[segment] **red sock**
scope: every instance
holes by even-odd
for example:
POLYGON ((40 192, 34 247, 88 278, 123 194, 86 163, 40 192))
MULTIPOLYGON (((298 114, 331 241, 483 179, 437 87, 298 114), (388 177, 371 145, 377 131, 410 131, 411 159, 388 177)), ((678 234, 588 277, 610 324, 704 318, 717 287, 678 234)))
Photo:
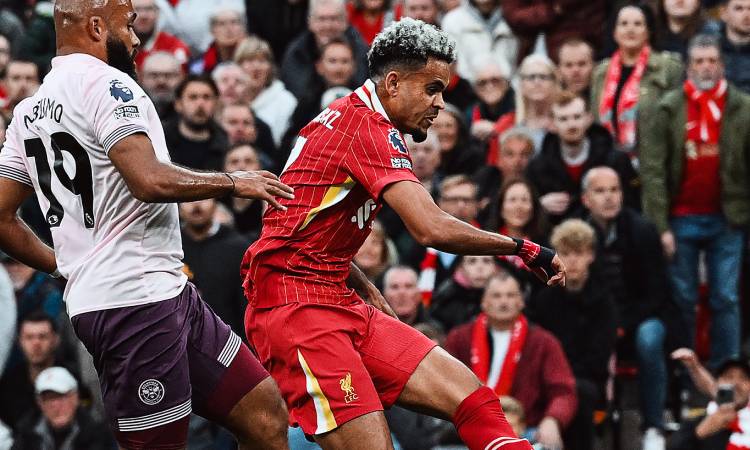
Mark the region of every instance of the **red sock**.
POLYGON ((533 450, 527 439, 518 439, 507 421, 501 407, 497 395, 490 389, 486 387, 481 387, 464 399, 456 411, 453 422, 461 438, 470 450, 533 450))

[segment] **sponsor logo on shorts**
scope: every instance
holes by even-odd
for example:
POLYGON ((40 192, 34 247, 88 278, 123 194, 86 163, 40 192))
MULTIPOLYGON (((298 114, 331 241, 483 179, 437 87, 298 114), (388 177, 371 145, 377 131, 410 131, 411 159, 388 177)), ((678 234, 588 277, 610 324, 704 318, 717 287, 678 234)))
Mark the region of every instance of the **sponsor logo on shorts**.
POLYGON ((157 380, 153 379, 148 379, 141 383, 139 390, 139 397, 142 402, 147 405, 155 405, 162 401, 164 397, 165 391, 163 384, 157 380))
POLYGON ((348 404, 354 401, 358 400, 358 395, 356 394, 352 385, 352 378, 351 373, 347 373, 346 376, 339 381, 341 390, 345 393, 344 400, 348 404))
POLYGON ((114 112, 114 117, 118 120, 124 118, 139 118, 140 114, 137 106, 133 105, 124 105, 116 108, 114 112))

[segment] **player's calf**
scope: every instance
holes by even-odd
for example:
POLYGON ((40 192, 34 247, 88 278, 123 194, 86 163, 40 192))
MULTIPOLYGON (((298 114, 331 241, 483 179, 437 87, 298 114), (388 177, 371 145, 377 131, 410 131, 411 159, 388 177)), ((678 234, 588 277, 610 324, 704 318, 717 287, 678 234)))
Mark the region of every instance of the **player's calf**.
POLYGON ((287 437, 288 413, 277 386, 271 377, 267 377, 248 393, 236 404, 223 422, 226 427, 233 433, 239 444, 240 450, 267 450, 288 450, 287 437))
POLYGON ((484 386, 478 389, 461 402, 453 418, 453 422, 461 438, 471 450, 532 450, 531 446, 527 440, 516 437, 501 408, 497 395, 490 389, 484 386))

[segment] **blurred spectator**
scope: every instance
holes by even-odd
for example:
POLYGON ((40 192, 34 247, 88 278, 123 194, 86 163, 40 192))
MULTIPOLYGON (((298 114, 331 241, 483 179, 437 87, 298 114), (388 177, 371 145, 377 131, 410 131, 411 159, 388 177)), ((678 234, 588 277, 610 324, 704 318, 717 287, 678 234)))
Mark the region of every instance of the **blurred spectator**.
MULTIPOLYGON (((210 1, 200 0, 180 0, 176 2, 172 0, 166 0, 175 4, 173 11, 175 20, 179 26, 179 30, 174 30, 177 34, 190 48, 192 56, 203 55, 215 39, 213 26, 217 13, 235 11, 241 15, 240 30, 237 30, 238 24, 232 22, 222 24, 224 31, 234 30, 243 36, 239 36, 238 41, 242 39, 246 31, 244 25, 245 15, 244 0, 214 0, 210 1)), ((231 36, 226 32, 227 38, 238 37, 237 35, 231 36)), ((232 54, 228 54, 227 59, 231 58, 232 54)))
MULTIPOLYGON (((259 235, 261 230, 263 212, 265 211, 265 205, 263 201, 255 199, 246 199, 230 196, 220 200, 228 209, 232 215, 234 228, 240 233, 248 237, 252 240, 256 239, 259 235)), ((224 162, 224 171, 230 173, 237 171, 256 171, 261 169, 260 157, 254 147, 249 144, 240 143, 230 147, 226 154, 224 162)))
POLYGON ((465 111, 477 101, 477 97, 474 91, 472 84, 467 80, 461 77, 457 72, 457 63, 453 62, 450 66, 450 73, 451 77, 447 86, 442 94, 445 102, 453 105, 461 111, 465 111))
POLYGON ((301 97, 292 114, 290 126, 284 141, 283 147, 291 147, 299 132, 326 107, 325 102, 326 92, 333 92, 338 89, 343 93, 351 92, 355 88, 353 80, 356 68, 352 46, 344 39, 332 39, 321 47, 319 58, 315 64, 315 74, 301 97))
MULTIPOLYGON (((705 416, 687 421, 670 439, 668 449, 674 450, 745 449, 750 438, 750 431, 747 424, 750 419, 750 407, 747 402, 750 397, 750 367, 744 359, 731 359, 724 362, 717 370, 717 378, 714 383, 714 390, 710 396, 715 399, 707 407, 705 416), (726 398, 719 399, 716 394, 718 386, 722 386, 731 394, 726 398)), ((693 358, 693 365, 701 365, 693 358)), ((696 369, 690 371, 692 377, 696 369)))
POLYGON ((605 388, 609 375, 609 361, 614 352, 617 334, 616 308, 608 285, 609 281, 593 264, 597 245, 594 229, 580 219, 571 219, 564 222, 553 230, 550 242, 567 269, 565 286, 546 287, 538 291, 530 300, 528 306, 529 319, 548 330, 559 339, 575 376, 579 403, 575 419, 565 434, 566 448, 581 450, 593 449, 593 411, 604 400, 605 388))
POLYGON ((648 127, 642 150, 643 210, 657 226, 665 252, 672 261, 670 271, 675 299, 680 307, 691 338, 695 335, 695 309, 698 299, 698 270, 700 253, 705 250, 711 314, 711 366, 716 367, 722 360, 739 354, 740 328, 738 286, 745 234, 743 230, 750 218, 750 190, 747 158, 750 142, 747 124, 750 119, 750 100, 725 80, 718 39, 700 34, 690 42, 688 53, 688 79, 682 88, 669 93, 658 104, 658 108, 648 127))
POLYGON ((552 221, 556 223, 580 209, 581 181, 586 172, 593 167, 604 165, 614 168, 623 181, 627 203, 632 207, 639 208, 639 200, 637 195, 638 175, 633 168, 629 159, 624 153, 614 150, 612 137, 603 126, 593 123, 593 118, 583 98, 573 93, 564 91, 557 95, 552 105, 552 118, 555 131, 547 133, 544 139, 541 150, 530 162, 527 169, 528 178, 534 185, 540 196, 540 202, 552 221))
MULTIPOLYGON (((603 61, 594 69, 590 104, 596 120, 603 125, 615 136, 615 147, 629 154, 633 160, 637 158, 638 148, 636 137, 644 133, 644 124, 653 124, 653 118, 649 116, 659 98, 667 91, 677 87, 683 77, 683 66, 675 55, 653 51, 649 43, 653 33, 652 15, 648 7, 628 4, 618 10, 613 36, 619 48, 610 58, 603 61)), ((638 168, 637 159, 634 165, 638 168)))
POLYGON ((37 409, 35 399, 34 384, 38 376, 43 370, 53 366, 65 366, 69 368, 75 367, 75 363, 65 363, 55 356, 60 343, 60 338, 57 326, 54 320, 43 312, 38 311, 21 319, 18 331, 18 340, 25 359, 24 363, 6 370, 0 380, 0 396, 3 400, 3 408, 0 408, 0 419, 12 428, 16 429, 24 415, 37 409))
POLYGON ((477 98, 477 103, 470 109, 471 135, 485 146, 487 164, 495 164, 497 160, 497 137, 499 133, 494 124, 503 116, 515 110, 515 95, 510 85, 511 71, 510 66, 503 62, 499 62, 488 59, 483 63, 476 63, 477 70, 473 85, 477 98))
POLYGON ((442 179, 442 174, 438 171, 441 161, 441 157, 440 142, 435 132, 431 130, 424 141, 418 143, 414 141, 410 135, 407 135, 406 141, 412 161, 412 168, 414 173, 420 182, 425 188, 429 192, 435 197, 438 194, 437 189, 442 179))
POLYGON ((50 68, 50 63, 56 52, 56 42, 53 15, 53 1, 39 1, 34 8, 34 15, 27 28, 13 48, 15 57, 29 60, 34 62, 42 73, 47 73, 50 68))
POLYGON ((347 11, 348 21, 359 33, 368 46, 371 45, 377 34, 394 19, 391 9, 391 0, 352 0, 346 3, 347 11))
POLYGON ((217 115, 221 126, 228 136, 229 145, 250 144, 259 152, 261 163, 267 170, 276 171, 282 167, 288 153, 278 153, 274 144, 270 127, 262 121, 256 118, 249 104, 227 104, 222 107, 217 115))
POLYGON ((422 304, 421 297, 417 284, 417 273, 411 268, 407 266, 395 265, 386 270, 383 277, 383 296, 402 322, 412 326, 421 323, 429 323, 434 326, 440 326, 437 322, 432 319, 422 304))
POLYGON ((721 26, 717 21, 709 19, 702 9, 700 0, 659 0, 657 8, 657 24, 653 41, 655 49, 677 53, 685 62, 687 55, 687 45, 689 40, 696 35, 704 33, 717 34, 721 33, 721 26))
POLYGON ((246 302, 242 289, 242 281, 237 270, 227 270, 227 267, 239 267, 249 241, 234 230, 220 224, 214 219, 217 203, 214 198, 199 201, 180 204, 180 215, 182 223, 182 234, 184 261, 189 272, 193 274, 193 282, 197 287, 206 303, 240 336, 244 336, 244 313, 246 302))
POLYGON ((583 97, 588 104, 590 96, 591 81, 594 64, 594 50, 592 46, 585 41, 575 38, 565 41, 560 45, 557 56, 561 87, 566 90, 573 92, 583 97))
MULTIPOLYGON (((440 208, 458 219, 478 227, 477 217, 479 206, 477 185, 472 179, 464 175, 454 175, 445 178, 441 183, 437 203, 440 208)), ((412 267, 419 267, 420 271, 419 286, 425 302, 429 304, 433 290, 441 285, 444 280, 450 278, 457 262, 457 256, 431 248, 427 248, 415 245, 409 253, 408 261, 412 267)))
POLYGON ((95 422, 86 410, 81 407, 77 381, 64 367, 50 367, 39 374, 35 383, 36 400, 41 413, 35 412, 25 418, 16 431, 12 450, 50 450, 54 449, 65 450, 109 450, 115 447, 115 442, 105 424, 95 422))
POLYGON ((508 395, 504 395, 499 398, 506 419, 511 426, 515 434, 530 441, 531 444, 535 443, 534 436, 530 435, 529 430, 527 429, 525 412, 522 404, 514 398, 508 395))
MULTIPOLYGON (((7 67, 11 59, 11 43, 7 35, 0 34, 0 79, 5 78, 7 67)), ((1 17, 2 13, 0 10, 0 17, 1 17)), ((0 22, 2 19, 0 18, 0 22)))
MULTIPOLYGON (((539 152, 544 137, 551 128, 552 123, 552 104, 558 90, 557 77, 557 70, 552 60, 542 54, 532 54, 525 58, 519 67, 520 89, 516 94, 515 111, 504 114, 495 124, 495 130, 500 134, 515 126, 522 125, 528 129, 535 143, 535 153, 539 152)), ((489 157, 488 162, 492 161, 489 157)))
POLYGON ((470 80, 475 80, 479 67, 474 66, 477 55, 492 54, 494 60, 511 67, 515 67, 519 43, 501 14, 500 0, 468 0, 458 7, 446 13, 442 20, 442 28, 455 39, 457 44, 458 72, 461 77, 470 80))
POLYGON ((562 448, 561 432, 571 423, 576 411, 575 380, 568 363, 557 339, 544 329, 529 322, 522 312, 524 301, 519 282, 507 273, 501 273, 491 277, 481 302, 482 314, 474 321, 455 328, 448 336, 445 346, 446 350, 469 367, 485 385, 491 388, 500 396, 511 395, 521 403, 526 413, 525 423, 537 430, 530 433, 546 448, 562 448))
POLYGON ((235 51, 240 42, 245 38, 247 34, 244 14, 239 10, 228 8, 218 8, 210 15, 210 28, 213 39, 208 48, 202 56, 190 64, 190 72, 199 74, 212 72, 217 65, 223 62, 230 61, 233 59, 235 51))
POLYGON ((355 68, 354 83, 358 85, 364 82, 367 78, 368 73, 367 60, 367 46, 355 29, 347 24, 345 4, 343 0, 311 0, 308 21, 308 29, 301 34, 288 45, 281 67, 281 78, 288 90, 294 94, 298 99, 304 97, 306 91, 314 78, 315 72, 315 62, 319 59, 321 49, 325 44, 334 39, 344 39, 349 42, 354 52, 355 68))
POLYGON ((446 14, 461 6, 463 2, 462 0, 438 0, 440 4, 441 13, 446 14))
POLYGON ((597 259, 607 280, 618 310, 618 336, 617 358, 621 361, 635 361, 638 369, 638 380, 642 425, 651 444, 644 442, 645 449, 664 448, 664 411, 666 402, 668 377, 665 354, 683 343, 676 341, 684 338, 686 334, 680 325, 679 314, 669 296, 666 267, 658 233, 653 225, 631 209, 623 207, 623 194, 618 173, 608 167, 595 167, 588 171, 582 181, 582 201, 587 211, 584 216, 597 232, 598 254, 597 259))
POLYGON ((479 195, 481 203, 488 205, 479 212, 479 221, 490 229, 497 230, 496 224, 498 199, 499 191, 506 181, 522 177, 534 152, 534 142, 528 132, 522 127, 514 127, 504 133, 499 138, 499 157, 494 165, 481 167, 474 176, 480 191, 479 195))
POLYGON ((520 61, 533 52, 539 36, 543 34, 547 54, 554 58, 558 55, 559 48, 566 39, 577 38, 587 41, 597 48, 601 43, 604 31, 606 12, 606 0, 567 0, 563 1, 543 0, 502 0, 501 2, 507 23, 515 33, 519 40, 518 60, 520 61))
POLYGON ((175 93, 175 109, 178 115, 178 119, 164 125, 164 130, 167 144, 173 162, 191 168, 205 170, 219 170, 222 166, 225 153, 228 146, 228 139, 226 134, 215 122, 213 118, 216 110, 219 92, 217 86, 210 78, 190 75, 177 86, 175 93))
POLYGON ((6 270, 0 265, 0 311, 3 311, 3 319, 0 323, 0 374, 2 374, 6 367, 6 363, 12 351, 16 332, 17 306, 12 282, 6 270))
POLYGON ((275 144, 279 147, 283 135, 289 127, 291 117, 297 105, 297 100, 286 88, 276 75, 277 71, 271 49, 267 42, 255 36, 250 36, 240 43, 234 55, 234 60, 249 77, 247 96, 251 106, 258 117, 270 126, 275 144))
POLYGON ((140 80, 142 86, 151 99, 155 106, 162 123, 171 121, 176 118, 176 111, 174 110, 175 92, 179 84, 184 80, 185 76, 181 68, 180 62, 173 54, 162 51, 155 51, 148 56, 142 63, 140 71, 140 80))
POLYGON ((395 254, 395 247, 387 241, 389 241, 382 224, 379 220, 376 219, 372 222, 371 231, 354 257, 353 261, 375 286, 382 290, 383 284, 383 277, 389 265, 398 261, 398 255, 395 254))
POLYGON ((446 176, 472 173, 483 164, 484 157, 480 150, 476 147, 469 134, 469 129, 465 121, 463 113, 451 104, 446 104, 445 109, 439 111, 438 115, 434 120, 432 130, 436 133, 440 146, 440 162, 439 171, 446 176))
POLYGON ((181 40, 175 36, 164 31, 159 26, 159 16, 160 12, 159 7, 155 0, 133 0, 133 8, 137 15, 137 18, 133 25, 136 34, 140 41, 140 45, 135 59, 136 67, 140 70, 148 56, 154 52, 162 51, 171 54, 178 60, 180 65, 186 65, 189 59, 190 54, 188 46, 181 40))
POLYGON ((273 52, 273 59, 281 62, 288 44, 297 36, 306 29, 308 14, 308 0, 245 0, 248 30, 251 35, 257 35, 269 43, 273 52))
POLYGON ((13 59, 8 63, 2 85, 4 95, 0 100, 0 111, 7 117, 12 117, 13 110, 18 103, 35 93, 39 87, 39 71, 38 67, 34 62, 18 59, 13 59))
POLYGON ((721 44, 722 56, 726 69, 726 79, 746 93, 750 93, 750 0, 722 0, 721 17, 723 23, 721 35, 721 44))
POLYGON ((494 257, 486 255, 482 256, 467 256, 460 256, 456 269, 451 278, 446 280, 439 285, 433 296, 429 311, 431 316, 442 325, 443 329, 448 332, 455 327, 470 321, 480 312, 480 305, 485 286, 490 278, 497 273, 498 268, 494 257))
POLYGON ((219 92, 219 106, 234 104, 250 104, 249 97, 249 75, 244 71, 237 64, 232 61, 227 61, 217 65, 211 74, 211 77, 215 82, 219 92))
MULTIPOLYGON (((497 204, 494 209, 495 217, 489 229, 513 237, 526 239, 544 243, 547 237, 547 220, 533 187, 528 181, 520 178, 509 178, 503 185, 499 193, 497 204)), ((505 255, 498 257, 502 265, 520 279, 525 282, 536 281, 535 277, 528 269, 521 259, 515 255, 505 255)))
POLYGON ((9 8, 7 4, 2 4, 0 7, 0 36, 4 37, 7 42, 8 40, 8 50, 15 48, 25 33, 24 24, 20 18, 9 8))
POLYGON ((440 0, 403 0, 403 16, 423 21, 425 22, 439 27, 440 0))

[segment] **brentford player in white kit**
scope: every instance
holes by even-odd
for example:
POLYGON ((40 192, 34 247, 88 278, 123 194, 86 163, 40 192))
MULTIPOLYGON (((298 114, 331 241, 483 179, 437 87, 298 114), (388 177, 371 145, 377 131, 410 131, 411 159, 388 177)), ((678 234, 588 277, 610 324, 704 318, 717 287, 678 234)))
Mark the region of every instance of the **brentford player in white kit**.
POLYGON ((204 304, 182 271, 182 254, 177 205, 166 202, 190 201, 232 194, 239 197, 262 199, 279 208, 277 197, 293 198, 292 190, 268 172, 201 173, 171 165, 162 127, 152 102, 134 80, 133 58, 139 42, 132 28, 135 15, 130 0, 57 0, 54 5, 58 55, 37 93, 18 104, 0 155, 0 248, 14 258, 34 268, 67 279, 64 296, 75 331, 94 358, 110 423, 122 449, 184 449, 191 410, 223 425, 233 432, 243 448, 286 449, 287 412, 275 384, 235 333, 204 304), (34 192, 53 234, 54 250, 43 244, 16 215, 20 203, 34 192))

